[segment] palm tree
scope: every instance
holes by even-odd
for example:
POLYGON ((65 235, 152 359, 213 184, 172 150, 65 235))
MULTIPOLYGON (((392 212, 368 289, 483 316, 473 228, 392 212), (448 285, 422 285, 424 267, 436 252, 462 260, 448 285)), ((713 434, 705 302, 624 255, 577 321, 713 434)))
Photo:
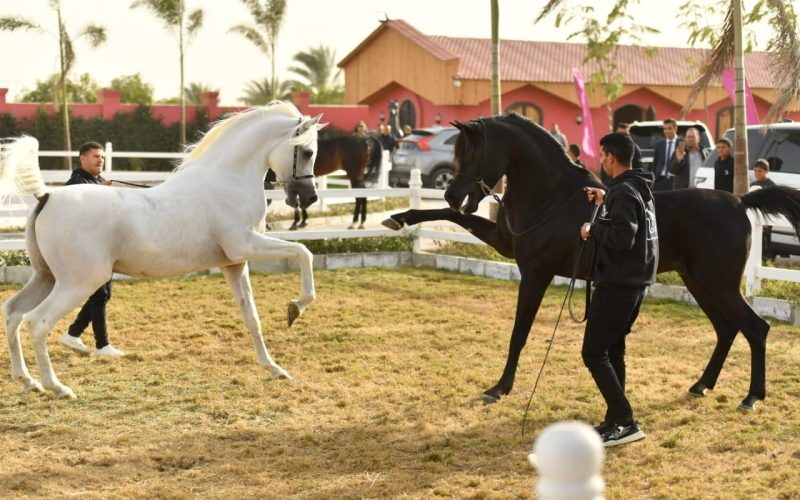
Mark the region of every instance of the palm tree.
MULTIPOLYGON (((743 23, 742 0, 730 0, 721 33, 709 55, 700 75, 693 87, 684 109, 688 110, 701 91, 713 81, 718 80, 724 69, 734 64, 735 84, 734 129, 735 133, 734 172, 734 192, 738 194, 746 193, 749 187, 748 172, 748 149, 746 127, 745 100, 745 75, 743 41, 743 23)), ((796 19, 791 3, 780 0, 760 0, 753 6, 746 21, 755 22, 768 15, 774 33, 768 45, 773 71, 779 93, 764 122, 769 123, 776 122, 788 108, 800 98, 800 81, 797 76, 800 72, 800 39, 798 39, 796 19)))
POLYGON ((491 97, 491 111, 492 115, 499 115, 502 109, 501 100, 501 93, 499 67, 499 11, 498 0, 491 0, 491 58, 492 80, 491 84, 492 88, 491 97))
POLYGON ((341 81, 341 69, 336 69, 335 52, 331 48, 321 45, 316 48, 312 48, 305 52, 298 52, 292 59, 300 65, 289 67, 290 71, 302 77, 304 81, 293 80, 289 82, 295 88, 309 91, 312 95, 312 103, 342 103, 344 95, 344 91, 341 81))
MULTIPOLYGON (((240 24, 229 29, 229 33, 238 33, 255 45, 261 51, 271 59, 271 83, 270 88, 277 91, 279 87, 276 74, 275 47, 280 29, 286 10, 286 0, 266 0, 262 7, 260 0, 241 0, 248 9, 257 26, 251 26, 240 24)), ((277 95, 273 94, 270 100, 276 99, 277 95)))
MULTIPOLYGON (((70 124, 69 119, 67 81, 68 75, 74 65, 76 56, 73 47, 73 42, 66 30, 61 12, 60 0, 50 0, 51 7, 57 15, 60 62, 60 73, 57 85, 58 91, 53 93, 60 95, 60 105, 62 112, 64 132, 64 145, 65 151, 71 151, 70 124)), ((47 32, 38 24, 21 17, 13 16, 0 17, 0 31, 6 31, 27 30, 39 32, 47 32)), ((75 39, 87 36, 91 48, 97 47, 106 40, 106 32, 103 26, 92 24, 87 24, 75 39)), ((71 167, 71 160, 68 156, 64 162, 67 169, 71 167)))
POLYGON ((130 7, 135 8, 141 7, 151 10, 153 14, 163 22, 166 29, 178 37, 179 53, 180 81, 180 138, 181 144, 186 144, 186 131, 184 75, 184 53, 186 48, 203 24, 204 14, 203 10, 199 8, 187 13, 184 0, 134 0, 130 7))
POLYGON ((216 92, 219 90, 205 83, 192 82, 184 89, 185 101, 189 104, 197 106, 202 104, 202 94, 210 92, 216 92))
POLYGON ((240 100, 245 104, 251 106, 265 105, 275 99, 284 100, 289 100, 293 89, 291 83, 287 81, 279 82, 278 91, 273 91, 272 82, 268 77, 260 80, 251 80, 247 85, 244 96, 240 100))

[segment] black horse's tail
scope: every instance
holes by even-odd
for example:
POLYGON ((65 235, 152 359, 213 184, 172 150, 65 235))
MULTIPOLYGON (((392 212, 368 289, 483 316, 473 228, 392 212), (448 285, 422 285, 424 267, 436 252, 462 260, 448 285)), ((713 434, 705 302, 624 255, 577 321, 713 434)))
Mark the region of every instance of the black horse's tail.
POLYGON ((780 215, 786 218, 800 238, 800 191, 795 189, 783 186, 777 186, 756 190, 743 195, 741 199, 745 207, 757 210, 764 215, 780 215))

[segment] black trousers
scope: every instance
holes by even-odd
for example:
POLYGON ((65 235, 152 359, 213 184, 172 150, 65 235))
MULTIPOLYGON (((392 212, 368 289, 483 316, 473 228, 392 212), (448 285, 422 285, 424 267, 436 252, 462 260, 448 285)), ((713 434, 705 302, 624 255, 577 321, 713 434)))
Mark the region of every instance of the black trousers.
POLYGON ((109 281, 92 294, 80 310, 76 319, 68 329, 69 336, 79 337, 91 322, 95 340, 96 348, 101 349, 109 344, 107 331, 106 318, 106 305, 111 297, 112 286, 111 281, 109 281))
POLYGON ((638 316, 640 307, 644 296, 645 287, 633 286, 600 285, 594 292, 588 314, 582 349, 582 357, 605 401, 607 406, 605 421, 626 424, 633 420, 633 412, 625 393, 625 340, 638 316))
POLYGON ((657 176, 652 187, 652 191, 656 192, 657 191, 669 191, 673 189, 673 178, 665 176, 657 176))

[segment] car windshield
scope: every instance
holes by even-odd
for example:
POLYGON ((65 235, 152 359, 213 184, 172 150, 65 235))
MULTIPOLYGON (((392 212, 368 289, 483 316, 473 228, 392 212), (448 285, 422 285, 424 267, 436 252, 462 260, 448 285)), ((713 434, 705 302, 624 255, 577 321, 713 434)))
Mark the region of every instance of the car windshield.
MULTIPOLYGON (((650 150, 654 149, 656 143, 664 139, 661 123, 656 126, 632 126, 630 129, 630 134, 635 143, 643 150, 650 150)), ((688 129, 692 127, 697 128, 700 132, 700 146, 705 149, 710 147, 710 143, 705 129, 702 125, 694 124, 678 125, 678 135, 684 137, 688 129)))

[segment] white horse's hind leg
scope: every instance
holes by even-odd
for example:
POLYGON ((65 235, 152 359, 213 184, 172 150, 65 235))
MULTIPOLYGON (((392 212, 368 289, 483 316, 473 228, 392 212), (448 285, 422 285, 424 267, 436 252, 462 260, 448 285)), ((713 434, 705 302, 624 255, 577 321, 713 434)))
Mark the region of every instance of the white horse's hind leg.
POLYGON ((36 308, 24 315, 23 320, 29 323, 29 330, 36 360, 42 379, 42 383, 45 389, 52 390, 57 398, 76 398, 75 393, 67 386, 60 382, 53 369, 47 350, 46 342, 48 334, 60 319, 81 304, 99 285, 63 286, 60 281, 55 286, 50 294, 36 308))
POLYGON ((290 302, 287 319, 289 326, 302 314, 305 309, 316 297, 315 292, 313 272, 313 256, 304 245, 298 243, 280 240, 268 237, 256 232, 249 231, 243 240, 225 241, 221 243, 223 249, 230 260, 234 262, 239 262, 251 260, 266 260, 290 257, 296 259, 301 271, 301 292, 299 297, 290 302))
POLYGON ((22 380, 24 385, 23 392, 34 391, 44 392, 41 384, 30 375, 25 362, 20 343, 19 330, 23 315, 35 307, 49 294, 53 287, 54 281, 51 275, 39 272, 35 272, 27 284, 21 290, 2 305, 2 312, 5 320, 6 332, 9 348, 12 378, 22 380))
POLYGON ((261 324, 253 298, 247 263, 241 263, 220 268, 230 287, 236 301, 240 308, 244 323, 251 334, 253 343, 260 365, 268 369, 274 376, 291 379, 291 376, 272 359, 265 345, 261 330, 261 324))

